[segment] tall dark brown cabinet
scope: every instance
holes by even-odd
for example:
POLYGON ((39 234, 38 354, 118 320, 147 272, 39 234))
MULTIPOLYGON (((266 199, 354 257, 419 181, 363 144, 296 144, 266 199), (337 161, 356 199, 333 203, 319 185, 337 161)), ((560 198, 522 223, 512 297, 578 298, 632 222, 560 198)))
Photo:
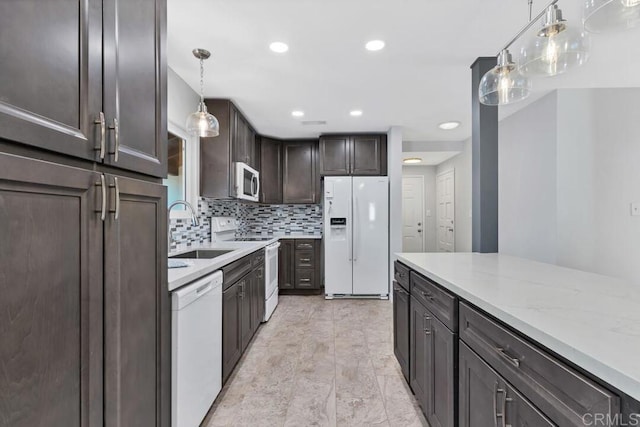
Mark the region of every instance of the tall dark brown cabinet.
POLYGON ((261 140, 261 160, 260 179, 261 183, 260 198, 260 202, 273 204, 282 203, 283 196, 282 192, 283 186, 282 147, 282 141, 264 137, 261 140))
POLYGON ((166 6, 164 0, 101 0, 44 2, 29 0, 0 3, 0 27, 2 31, 0 78, 0 334, 0 370, 10 375, 0 375, 0 426, 62 425, 67 426, 168 426, 170 422, 170 309, 167 286, 166 189, 159 178, 166 175, 166 67, 165 46, 166 6))
POLYGON ((307 203, 311 204, 320 202, 320 187, 319 176, 317 173, 317 140, 308 140, 306 141, 287 141, 283 147, 283 203, 307 203))

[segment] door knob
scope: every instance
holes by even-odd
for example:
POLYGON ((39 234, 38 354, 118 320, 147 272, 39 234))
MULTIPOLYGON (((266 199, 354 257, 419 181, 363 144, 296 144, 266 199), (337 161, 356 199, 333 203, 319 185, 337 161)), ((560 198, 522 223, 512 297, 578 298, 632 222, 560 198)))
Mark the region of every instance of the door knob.
POLYGON ((423 231, 420 229, 416 230, 420 233, 423 231))
POLYGON ((420 226, 423 224, 420 222, 418 222, 417 225, 420 226))

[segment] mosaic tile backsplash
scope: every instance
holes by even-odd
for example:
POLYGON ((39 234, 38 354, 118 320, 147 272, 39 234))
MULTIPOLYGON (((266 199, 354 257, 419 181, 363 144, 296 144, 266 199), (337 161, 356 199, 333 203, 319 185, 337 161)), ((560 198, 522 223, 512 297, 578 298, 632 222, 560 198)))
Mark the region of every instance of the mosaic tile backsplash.
POLYGON ((173 241, 170 249, 175 249, 178 244, 189 244, 207 242, 211 240, 210 225, 210 216, 229 216, 237 218, 239 222, 238 235, 257 234, 295 233, 321 234, 323 226, 321 205, 261 205, 245 203, 235 200, 219 200, 200 198, 198 202, 198 210, 200 225, 193 226, 190 219, 173 219, 170 224, 173 241))

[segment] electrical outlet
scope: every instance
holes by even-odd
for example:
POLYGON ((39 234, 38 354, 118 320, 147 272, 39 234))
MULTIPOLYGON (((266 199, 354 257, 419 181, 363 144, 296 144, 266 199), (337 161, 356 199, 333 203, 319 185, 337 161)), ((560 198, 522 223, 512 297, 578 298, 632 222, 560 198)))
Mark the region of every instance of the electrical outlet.
POLYGON ((631 204, 631 216, 640 216, 640 202, 634 202, 632 203, 631 204))

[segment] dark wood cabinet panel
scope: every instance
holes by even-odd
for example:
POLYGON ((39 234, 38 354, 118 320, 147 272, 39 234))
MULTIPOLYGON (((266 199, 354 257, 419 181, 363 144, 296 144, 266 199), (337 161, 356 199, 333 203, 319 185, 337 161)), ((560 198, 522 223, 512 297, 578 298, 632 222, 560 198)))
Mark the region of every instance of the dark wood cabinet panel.
POLYGON ((387 175, 387 145, 386 135, 377 134, 375 135, 324 135, 320 137, 319 150, 319 172, 321 176, 342 176, 347 175, 364 176, 387 175))
POLYGON ((403 374, 406 380, 409 380, 410 344, 410 295, 398 283, 393 284, 394 293, 393 297, 394 341, 394 353, 400 365, 403 374))
POLYGON ((102 0, 77 1, 73 0, 47 1, 23 0, 0 2, 0 26, 1 30, 0 61, 0 138, 90 160, 99 160, 99 152, 94 149, 100 145, 100 126, 94 123, 102 109, 102 0))
POLYGON ((262 138, 260 146, 261 152, 261 159, 260 180, 261 190, 260 195, 262 203, 277 204, 282 203, 283 199, 283 195, 282 191, 283 187, 282 145, 281 141, 268 138, 262 138))
POLYGON ((548 427, 556 426, 519 393, 514 389, 465 344, 461 344, 459 359, 460 372, 459 381, 459 427, 494 427, 500 423, 500 425, 548 427))
POLYGON ((110 192, 109 212, 105 221, 105 251, 104 255, 105 271, 105 310, 104 319, 105 341, 105 426, 127 426, 131 425, 164 426, 170 423, 170 316, 171 312, 167 282, 167 201, 166 186, 128 178, 106 175, 110 192))
POLYGON ((281 240, 278 255, 278 269, 279 289, 283 290, 294 289, 293 259, 295 249, 293 240, 281 240))
POLYGON ((383 175, 383 148, 385 151, 384 160, 386 163, 386 139, 384 136, 377 135, 373 136, 353 136, 351 142, 350 156, 351 172, 352 175, 383 175))
POLYGON ((428 312, 414 297, 410 297, 410 304, 411 313, 410 322, 410 385, 418 401, 426 413, 426 393, 428 392, 429 372, 428 366, 430 362, 429 340, 426 333, 428 312))
POLYGON ((317 186, 317 172, 316 165, 317 145, 317 141, 302 141, 298 142, 286 142, 283 147, 283 203, 318 203, 317 186))
POLYGON ((430 363, 427 365, 429 382, 426 397, 426 415, 431 427, 456 427, 456 383, 457 361, 456 357, 457 343, 457 336, 451 331, 431 313, 428 320, 429 355, 427 359, 430 363))
POLYGON ((21 427, 36 426, 85 426, 102 424, 103 405, 102 342, 102 285, 103 225, 100 219, 101 199, 100 175, 92 172, 0 153, 0 300, 0 425, 21 427))
POLYGON ((108 126, 107 139, 108 152, 104 162, 117 167, 159 177, 166 177, 166 130, 167 126, 166 109, 166 57, 165 52, 166 0, 103 0, 104 44, 104 110, 108 126))
POLYGON ((324 136, 320 138, 319 145, 320 169, 320 175, 327 176, 342 176, 349 175, 351 171, 350 153, 351 149, 351 139, 347 136, 324 136))
POLYGON ((244 352, 248 345, 253 335, 252 310, 252 300, 254 299, 253 272, 238 282, 240 288, 239 292, 240 306, 240 325, 239 325, 241 345, 242 352, 244 352))
POLYGON ((265 312, 265 275, 264 258, 262 258, 263 264, 255 268, 253 272, 253 280, 252 285, 254 289, 252 304, 252 325, 253 333, 255 333, 263 320, 265 312))
POLYGON ((240 324, 241 308, 239 295, 240 291, 239 283, 235 283, 223 291, 223 302, 222 306, 223 312, 222 324, 223 329, 222 356, 222 382, 225 383, 233 370, 242 353, 242 345, 240 335, 240 324))

